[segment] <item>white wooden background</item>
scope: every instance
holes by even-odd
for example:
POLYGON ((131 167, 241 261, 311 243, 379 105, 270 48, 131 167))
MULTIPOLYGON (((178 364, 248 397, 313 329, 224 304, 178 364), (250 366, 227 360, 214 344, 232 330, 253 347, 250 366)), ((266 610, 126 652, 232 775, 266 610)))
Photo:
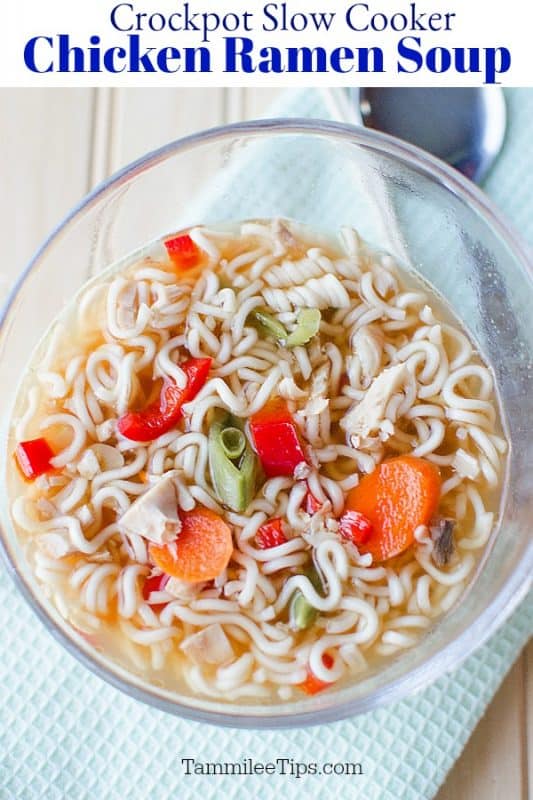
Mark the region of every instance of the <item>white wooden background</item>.
MULTIPOLYGON (((1 281, 11 282, 23 267, 44 236, 86 192, 112 172, 147 151, 190 132, 220 124, 264 115, 277 90, 213 89, 158 89, 154 90, 70 89, 26 90, 2 89, 0 95, 0 238, 2 244, 1 281)), ((533 791, 533 645, 529 646, 507 678, 438 796, 439 800, 527 800, 533 791)))

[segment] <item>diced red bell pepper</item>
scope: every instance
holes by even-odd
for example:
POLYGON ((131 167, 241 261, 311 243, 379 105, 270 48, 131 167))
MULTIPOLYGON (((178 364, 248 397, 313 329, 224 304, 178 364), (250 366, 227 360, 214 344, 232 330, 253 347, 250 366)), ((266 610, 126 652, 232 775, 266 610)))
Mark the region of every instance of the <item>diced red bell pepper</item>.
MULTIPOLYGON (((306 680, 298 686, 307 694, 313 695, 327 688, 332 685, 332 682, 325 682, 316 677, 309 667, 308 667, 306 680)), ((333 665, 334 661, 331 655, 324 653, 322 659, 324 666, 329 670, 333 665)))
POLYGON ((283 523, 281 518, 275 518, 268 521, 260 527, 256 535, 256 543, 260 549, 267 549, 278 546, 285 543, 287 540, 283 530, 283 523))
POLYGON ((15 452, 15 456, 19 467, 25 478, 32 480, 45 473, 52 470, 51 460, 54 456, 54 452, 48 443, 45 438, 40 437, 32 440, 23 441, 17 445, 15 452))
POLYGON ((363 514, 359 512, 351 510, 346 510, 339 520, 339 531, 344 538, 350 541, 356 546, 365 544, 370 538, 373 532, 373 526, 369 519, 363 514))
POLYGON ((165 380, 159 397, 144 409, 137 412, 127 412, 118 419, 117 426, 120 433, 128 439, 141 442, 150 441, 167 432, 178 422, 182 415, 182 406, 194 398, 206 382, 212 360, 211 358, 193 358, 180 365, 187 376, 187 385, 180 389, 172 379, 165 380))
POLYGON ((250 429, 254 446, 262 464, 265 473, 268 478, 278 476, 292 476, 297 465, 307 460, 299 439, 297 429, 284 399, 278 397, 271 400, 265 405, 263 409, 250 418, 250 429))
POLYGON ((150 597, 153 592, 162 592, 170 579, 169 575, 163 573, 159 575, 148 576, 145 581, 142 588, 142 595, 144 600, 151 605, 152 609, 155 613, 159 613, 168 603, 160 603, 150 604, 150 597))
POLYGON ((169 256, 174 266, 180 269, 189 269, 198 265, 201 255, 200 249, 188 234, 184 234, 165 241, 165 246, 169 256))
POLYGON ((311 516, 315 514, 322 508, 322 504, 313 494, 309 489, 305 495, 304 502, 304 506, 305 512, 311 516))

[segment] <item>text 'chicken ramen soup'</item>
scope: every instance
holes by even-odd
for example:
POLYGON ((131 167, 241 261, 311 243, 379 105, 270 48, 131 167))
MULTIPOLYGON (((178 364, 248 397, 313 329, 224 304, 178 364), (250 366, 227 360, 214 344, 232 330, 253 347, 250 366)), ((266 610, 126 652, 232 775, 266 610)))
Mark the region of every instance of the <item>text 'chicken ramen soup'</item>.
POLYGON ((144 679, 168 689, 205 698, 246 703, 292 701, 354 681, 414 645, 459 601, 495 524, 506 443, 502 437, 492 376, 465 334, 422 282, 399 271, 392 257, 373 250, 348 228, 331 239, 291 221, 245 222, 212 230, 201 226, 166 238, 103 274, 80 293, 40 346, 20 391, 10 445, 17 468, 9 471, 12 515, 36 577, 61 614, 99 650, 144 679))

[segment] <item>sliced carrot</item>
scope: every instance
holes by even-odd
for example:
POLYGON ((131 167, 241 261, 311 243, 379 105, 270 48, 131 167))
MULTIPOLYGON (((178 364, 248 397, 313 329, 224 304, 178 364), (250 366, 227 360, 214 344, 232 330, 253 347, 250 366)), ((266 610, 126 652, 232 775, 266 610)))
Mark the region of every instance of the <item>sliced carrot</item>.
POLYGON ((231 530, 218 514, 205 507, 196 507, 193 511, 180 512, 182 528, 176 541, 168 545, 151 544, 149 548, 152 560, 163 572, 186 582, 201 582, 210 580, 218 576, 226 567, 232 555, 233 547, 231 530))
POLYGON ((346 509, 363 513, 373 526, 373 533, 366 542, 357 547, 363 553, 371 553, 375 562, 384 561, 405 551, 413 542, 416 528, 421 525, 427 525, 437 509, 440 495, 441 481, 438 468, 430 462, 420 458, 406 455, 392 458, 383 462, 371 473, 363 477, 359 484, 349 492, 346 509))

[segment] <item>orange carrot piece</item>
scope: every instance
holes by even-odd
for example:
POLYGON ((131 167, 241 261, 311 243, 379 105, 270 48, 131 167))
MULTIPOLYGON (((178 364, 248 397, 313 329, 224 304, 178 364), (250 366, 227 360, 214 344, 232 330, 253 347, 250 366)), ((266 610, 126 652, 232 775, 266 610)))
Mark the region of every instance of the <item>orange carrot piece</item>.
POLYGON ((205 507, 196 507, 193 511, 180 512, 182 528, 177 540, 169 545, 161 545, 151 544, 149 549, 152 560, 163 572, 186 582, 201 582, 214 579, 225 569, 232 555, 233 545, 231 530, 218 514, 205 507))
POLYGON ((363 477, 359 484, 350 491, 347 500, 346 509, 363 513, 373 526, 373 532, 369 539, 357 548, 363 553, 371 553, 375 562, 382 562, 405 551, 413 542, 416 528, 421 525, 427 525, 437 509, 440 495, 441 482, 439 470, 433 463, 417 457, 407 455, 392 458, 383 462, 371 473, 363 477))

